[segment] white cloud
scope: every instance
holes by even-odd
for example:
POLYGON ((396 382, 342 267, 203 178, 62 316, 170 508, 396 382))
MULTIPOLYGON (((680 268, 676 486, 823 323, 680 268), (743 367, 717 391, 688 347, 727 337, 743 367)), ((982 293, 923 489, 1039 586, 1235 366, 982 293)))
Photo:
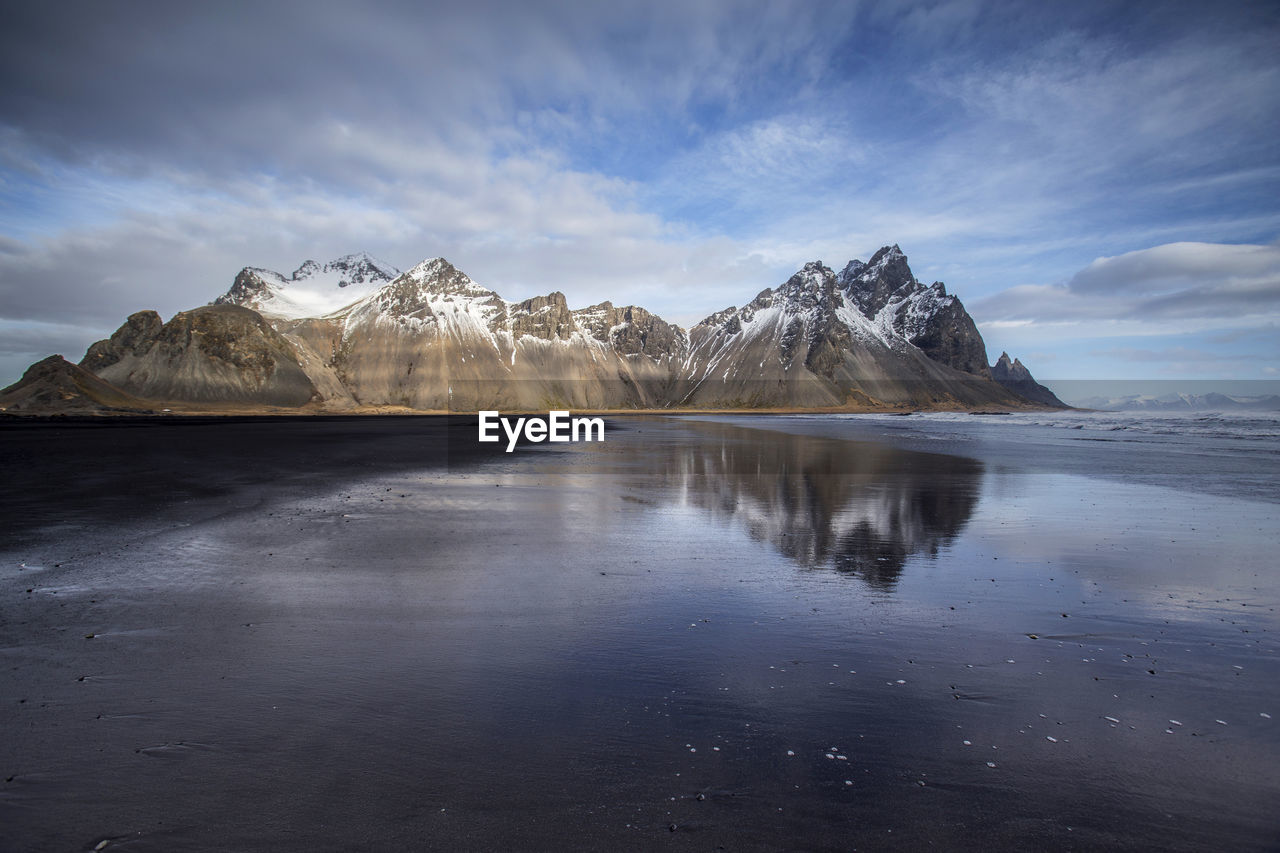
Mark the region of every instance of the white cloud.
POLYGON ((1243 318, 1262 324, 1280 319, 1280 246, 1195 243, 1174 243, 1097 259, 1063 283, 1051 285, 1020 285, 973 303, 970 310, 983 322, 993 324, 1018 324, 1053 325, 1086 321, 1123 327, 1123 334, 1133 334, 1135 326, 1166 333, 1170 326, 1185 332, 1238 325, 1243 318))
POLYGON ((1280 245, 1229 245, 1194 242, 1178 242, 1126 253, 1119 256, 1098 258, 1071 278, 1070 287, 1073 291, 1106 293, 1122 290, 1134 293, 1164 293, 1203 286, 1208 283, 1237 292, 1263 290, 1280 279, 1280 245))

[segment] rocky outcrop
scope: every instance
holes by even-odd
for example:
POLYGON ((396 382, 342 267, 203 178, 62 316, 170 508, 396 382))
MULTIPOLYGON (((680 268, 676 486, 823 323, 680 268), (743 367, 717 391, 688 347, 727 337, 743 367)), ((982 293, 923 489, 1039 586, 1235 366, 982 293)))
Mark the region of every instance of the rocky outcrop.
POLYGON ((96 342, 90 346, 80 364, 82 368, 96 374, 112 366, 127 356, 145 356, 158 337, 164 323, 158 313, 152 310, 144 310, 130 315, 122 326, 107 340, 96 342))
POLYGON ((574 321, 579 328, 596 340, 609 346, 622 355, 644 355, 655 359, 667 356, 679 358, 683 356, 687 348, 687 338, 683 330, 642 308, 635 306, 616 307, 610 302, 605 302, 572 312, 574 321))
POLYGON ((556 340, 568 340, 577 329, 574 318, 568 307, 564 294, 559 292, 553 292, 549 295, 535 297, 516 304, 509 312, 510 326, 511 333, 517 338, 528 336, 547 341, 556 340))
POLYGON ((1007 352, 1002 352, 1001 357, 991 368, 991 373, 994 380, 1029 401, 1042 405, 1057 408, 1069 408, 1052 391, 1036 382, 1027 368, 1017 359, 1010 360, 1007 352))
POLYGON ((225 303, 181 312, 162 325, 154 311, 135 314, 108 340, 92 344, 80 366, 125 392, 145 399, 193 403, 296 407, 304 405, 316 397, 316 388, 300 365, 295 350, 258 312, 225 303))
POLYGON ((67 361, 60 355, 53 355, 30 366, 18 382, 0 391, 0 411, 13 414, 39 415, 50 414, 88 414, 145 412, 155 408, 153 403, 128 394, 79 366, 67 361))

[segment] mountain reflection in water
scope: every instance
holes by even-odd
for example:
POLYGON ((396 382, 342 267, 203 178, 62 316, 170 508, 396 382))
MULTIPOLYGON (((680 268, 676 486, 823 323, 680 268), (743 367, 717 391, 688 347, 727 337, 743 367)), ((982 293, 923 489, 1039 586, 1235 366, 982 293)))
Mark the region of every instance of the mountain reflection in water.
POLYGON ((918 554, 934 557, 961 532, 979 501, 983 463, 969 458, 904 451, 881 445, 737 427, 721 423, 689 421, 687 425, 698 441, 665 443, 657 453, 656 447, 628 442, 628 451, 643 456, 636 468, 643 472, 643 484, 678 504, 695 507, 718 519, 741 523, 753 538, 771 543, 782 554, 805 568, 827 568, 859 577, 873 588, 888 591, 895 585, 909 557, 918 554))

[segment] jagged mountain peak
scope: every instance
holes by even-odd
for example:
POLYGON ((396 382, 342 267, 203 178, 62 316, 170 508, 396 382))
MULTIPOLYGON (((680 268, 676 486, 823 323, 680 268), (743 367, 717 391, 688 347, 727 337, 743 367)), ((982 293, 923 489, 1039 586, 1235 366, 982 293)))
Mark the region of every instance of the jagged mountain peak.
POLYGON ((393 266, 377 259, 363 251, 340 257, 323 264, 311 259, 306 260, 287 278, 276 271, 255 267, 244 267, 227 293, 215 300, 215 304, 229 304, 250 308, 268 316, 290 319, 325 316, 343 309, 373 292, 399 275, 399 271, 393 266))
POLYGON ((368 253, 362 251, 340 257, 323 264, 311 259, 306 260, 291 274, 290 281, 305 281, 321 277, 336 278, 338 287, 344 288, 354 284, 389 282, 399 274, 399 270, 393 266, 374 257, 368 253))
POLYGON ((293 272, 290 278, 295 281, 309 278, 321 272, 323 268, 319 263, 314 260, 308 259, 301 264, 298 269, 293 272))
POLYGON ((410 283, 427 292, 443 295, 467 296, 487 299, 496 295, 494 292, 477 284, 467 275, 443 257, 425 259, 397 278, 394 283, 399 286, 410 283))
POLYGON ((333 260, 323 266, 322 272, 340 271, 346 273, 352 283, 362 283, 368 280, 378 280, 389 281, 399 275, 399 269, 363 251, 359 251, 333 260))
POLYGON ((991 368, 991 376, 995 381, 1026 399, 1042 405, 1065 408, 1066 406, 1051 390, 1037 382, 1027 368, 1016 358, 1011 360, 1006 350, 991 368))
POLYGON ((898 244, 893 244, 882 247, 874 253, 868 262, 867 266, 872 268, 880 266, 886 266, 900 261, 905 263, 907 258, 900 248, 898 244))
POLYGON ((991 377, 984 345, 975 325, 958 298, 948 294, 942 282, 925 285, 916 279, 909 266, 907 257, 897 244, 880 247, 866 264, 858 260, 850 261, 837 277, 839 285, 861 313, 882 329, 896 332, 935 360, 969 374, 986 378, 991 377))
POLYGON ((1007 352, 1002 351, 1001 356, 992 367, 992 376, 998 381, 1033 381, 1031 373, 1018 359, 1011 359, 1007 352))
POLYGON ((837 278, 838 283, 849 295, 865 316, 871 319, 898 295, 905 296, 924 288, 915 278, 908 264, 907 257, 896 244, 891 246, 885 246, 875 252, 868 263, 864 264, 858 260, 850 261, 837 278))
POLYGON ((615 306, 611 301, 607 300, 581 309, 575 309, 573 312, 576 317, 587 317, 599 315, 602 316, 613 310, 615 306))
POLYGON ((782 285, 778 288, 778 292, 802 290, 812 292, 825 288, 835 282, 835 273, 821 261, 817 260, 805 263, 801 269, 795 273, 782 285))
POLYGON ((857 259, 853 259, 848 262, 838 275, 837 278, 842 284, 854 278, 858 275, 868 266, 862 261, 857 259))
POLYGON ((493 330, 505 322, 509 305, 494 292, 483 287, 441 256, 424 260, 351 306, 344 316, 374 320, 379 316, 401 319, 415 318, 420 321, 433 323, 443 316, 455 316, 461 311, 481 326, 493 330))
POLYGON ((837 285, 835 273, 820 261, 812 261, 807 263, 774 291, 767 290, 759 294, 751 306, 758 308, 763 308, 778 300, 782 300, 801 309, 808 309, 820 304, 830 304, 837 291, 837 285))
POLYGON ((687 350, 688 340, 686 332, 678 326, 669 323, 641 307, 632 305, 615 307, 610 300, 571 312, 574 322, 583 333, 625 355, 643 354, 657 360, 665 355, 683 356, 687 350))
POLYGON ((403 274, 417 280, 424 280, 438 275, 459 271, 449 261, 442 257, 438 256, 422 260, 403 274))
POLYGON ((291 275, 288 280, 296 282, 324 277, 337 279, 337 286, 341 287, 372 282, 389 282, 401 273, 392 265, 378 259, 366 252, 361 251, 339 257, 322 264, 313 259, 305 260, 291 275))

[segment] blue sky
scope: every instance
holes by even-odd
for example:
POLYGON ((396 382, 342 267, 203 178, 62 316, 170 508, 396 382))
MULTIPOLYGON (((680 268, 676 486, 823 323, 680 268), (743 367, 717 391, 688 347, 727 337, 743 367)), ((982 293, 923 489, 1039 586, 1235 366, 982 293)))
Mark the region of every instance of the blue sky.
POLYGON ((402 268, 439 254, 509 299, 561 289, 575 308, 606 298, 641 305, 685 326, 780 282, 809 259, 837 267, 897 242, 922 281, 943 280, 976 317, 992 359, 1008 349, 1043 379, 1266 380, 1280 377, 1280 11, 1271 3, 742 3, 521 3, 481 0, 463 5, 302 3, 7 3, 0 18, 0 384, 51 351, 76 359, 135 310, 154 307, 165 316, 216 298, 246 264, 289 272, 302 262, 366 250, 402 268))

